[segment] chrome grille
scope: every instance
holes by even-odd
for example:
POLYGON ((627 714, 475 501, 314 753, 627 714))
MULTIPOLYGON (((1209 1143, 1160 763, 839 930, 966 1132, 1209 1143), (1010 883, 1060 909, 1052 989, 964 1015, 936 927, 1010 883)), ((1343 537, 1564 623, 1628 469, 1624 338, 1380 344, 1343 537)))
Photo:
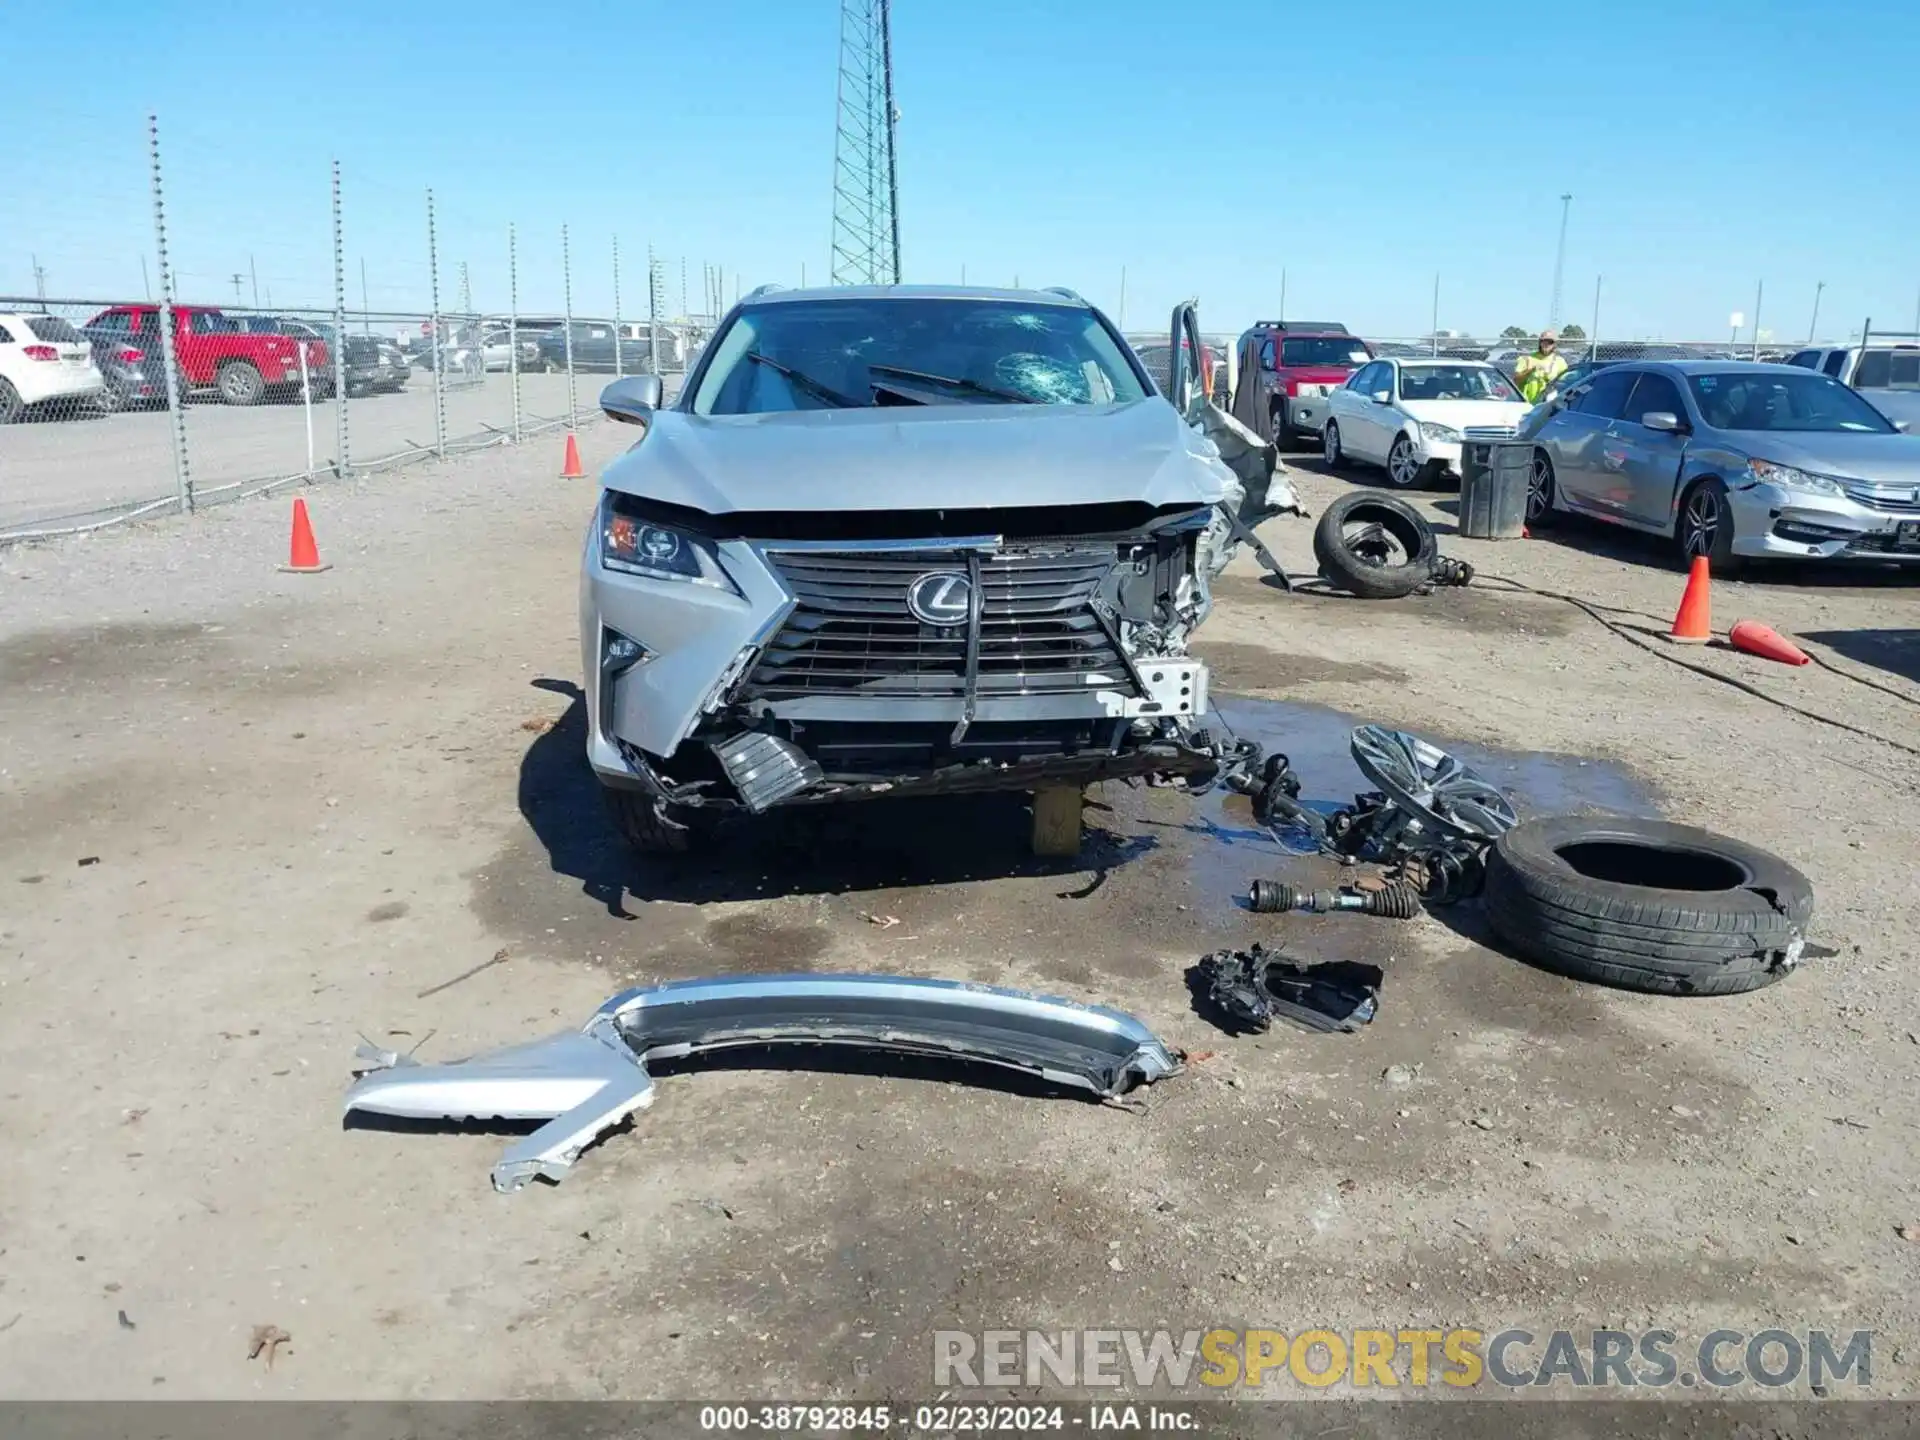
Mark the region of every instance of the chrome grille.
MULTIPOLYGON (((794 609, 735 693, 735 699, 774 699, 818 695, 956 697, 965 693, 967 626, 936 627, 921 622, 908 610, 907 591, 917 577, 933 572, 967 573, 967 554, 951 549, 769 551, 768 559, 796 600, 794 609)), ((1081 693, 1095 687, 1131 690, 1126 669, 1090 605, 1100 585, 1120 557, 1112 543, 1034 542, 981 556, 982 605, 977 691, 981 695, 1081 693)))
POLYGON ((1843 484, 1844 492, 1855 502, 1879 512, 1907 515, 1920 515, 1920 489, 1910 486, 1878 486, 1858 484, 1843 484))

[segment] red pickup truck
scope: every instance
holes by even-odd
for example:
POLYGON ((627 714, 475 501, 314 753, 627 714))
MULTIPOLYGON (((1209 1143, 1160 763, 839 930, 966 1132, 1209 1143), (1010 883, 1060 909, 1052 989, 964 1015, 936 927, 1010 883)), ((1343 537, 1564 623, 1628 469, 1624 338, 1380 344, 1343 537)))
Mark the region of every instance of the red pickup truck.
MULTIPOLYGON (((273 392, 297 391, 302 382, 301 351, 305 348, 307 373, 315 398, 330 395, 333 382, 331 357, 324 342, 271 334, 250 333, 236 320, 209 306, 174 306, 175 356, 183 387, 215 390, 224 404, 254 405, 273 392)), ((113 306, 92 318, 83 328, 149 345, 156 354, 160 351, 160 307, 150 304, 113 306)))

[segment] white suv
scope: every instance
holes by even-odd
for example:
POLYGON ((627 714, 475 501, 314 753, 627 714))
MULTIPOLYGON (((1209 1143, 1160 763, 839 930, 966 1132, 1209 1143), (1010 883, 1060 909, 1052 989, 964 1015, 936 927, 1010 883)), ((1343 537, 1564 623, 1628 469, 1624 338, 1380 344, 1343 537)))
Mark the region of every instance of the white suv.
POLYGON ((74 405, 94 399, 104 388, 104 378, 93 360, 90 344, 67 320, 48 314, 0 313, 0 425, 15 422, 27 407, 64 400, 74 405))

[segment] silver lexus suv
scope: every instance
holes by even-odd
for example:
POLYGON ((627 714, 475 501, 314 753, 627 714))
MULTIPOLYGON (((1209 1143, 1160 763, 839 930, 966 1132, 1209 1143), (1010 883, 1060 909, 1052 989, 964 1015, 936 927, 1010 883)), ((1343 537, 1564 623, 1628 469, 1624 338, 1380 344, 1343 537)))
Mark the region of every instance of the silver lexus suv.
POLYGON ((1209 403, 1186 355, 1199 354, 1192 306, 1176 309, 1174 401, 1162 396, 1106 316, 1071 292, 901 287, 756 291, 727 316, 670 409, 656 377, 632 377, 607 387, 602 410, 645 431, 605 472, 583 559, 582 636, 590 760, 628 841, 644 851, 684 850, 718 819, 784 805, 928 794, 1073 787, 1110 777, 1161 775, 1201 784, 1217 770, 1222 745, 1207 732, 1208 675, 1187 644, 1210 607, 1209 582, 1262 519, 1299 508, 1267 445, 1209 403))

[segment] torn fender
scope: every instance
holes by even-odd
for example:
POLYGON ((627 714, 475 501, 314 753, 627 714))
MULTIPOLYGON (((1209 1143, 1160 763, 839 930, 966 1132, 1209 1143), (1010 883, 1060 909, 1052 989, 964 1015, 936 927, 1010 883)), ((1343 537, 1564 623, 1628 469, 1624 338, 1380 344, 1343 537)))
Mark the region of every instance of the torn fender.
POLYGON ((386 1052, 366 1056, 372 1065, 348 1090, 344 1110, 420 1120, 473 1121, 543 1119, 550 1122, 509 1146, 492 1172, 496 1190, 515 1191, 537 1176, 558 1182, 591 1142, 653 1101, 647 1062, 734 1047, 797 1044, 845 1046, 885 1055, 941 1057, 996 1065, 1106 1100, 1180 1071, 1180 1060, 1142 1022, 1125 1012, 1012 989, 949 981, 877 975, 777 975, 688 980, 628 991, 607 1000, 581 1030, 451 1063, 426 1066, 386 1052))

